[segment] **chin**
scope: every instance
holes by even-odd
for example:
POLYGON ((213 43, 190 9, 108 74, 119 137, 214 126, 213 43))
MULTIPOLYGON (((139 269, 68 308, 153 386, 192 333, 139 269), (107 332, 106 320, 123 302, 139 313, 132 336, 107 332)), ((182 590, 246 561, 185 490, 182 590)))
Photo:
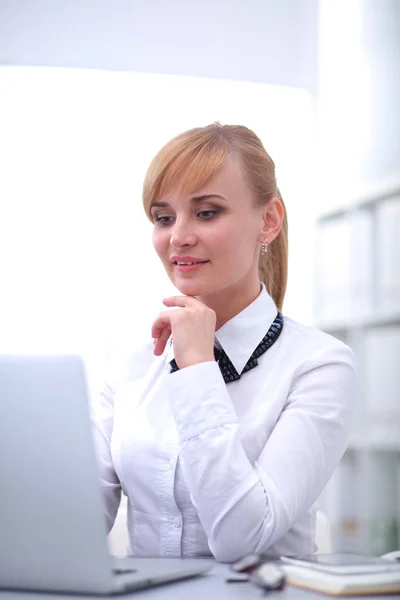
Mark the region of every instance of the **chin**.
POLYGON ((188 280, 184 281, 180 280, 181 281, 173 281, 173 283, 180 293, 189 296, 197 296, 206 295, 210 293, 210 285, 205 284, 194 280, 188 280))

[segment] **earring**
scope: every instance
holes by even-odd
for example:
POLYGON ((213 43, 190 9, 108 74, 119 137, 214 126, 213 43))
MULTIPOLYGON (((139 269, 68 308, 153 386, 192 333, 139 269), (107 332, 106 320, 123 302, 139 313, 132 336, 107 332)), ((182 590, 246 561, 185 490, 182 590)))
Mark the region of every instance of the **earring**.
POLYGON ((262 254, 266 254, 267 253, 268 243, 266 239, 261 243, 261 252, 262 254))

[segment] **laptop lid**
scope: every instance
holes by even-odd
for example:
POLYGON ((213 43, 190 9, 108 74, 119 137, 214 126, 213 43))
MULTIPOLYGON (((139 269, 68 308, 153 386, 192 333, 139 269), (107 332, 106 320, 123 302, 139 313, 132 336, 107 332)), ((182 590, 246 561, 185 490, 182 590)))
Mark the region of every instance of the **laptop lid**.
POLYGON ((0 505, 0 587, 24 589, 103 592, 112 589, 112 570, 107 545, 107 533, 89 413, 83 361, 77 356, 0 356, 0 480, 1 484, 0 505))

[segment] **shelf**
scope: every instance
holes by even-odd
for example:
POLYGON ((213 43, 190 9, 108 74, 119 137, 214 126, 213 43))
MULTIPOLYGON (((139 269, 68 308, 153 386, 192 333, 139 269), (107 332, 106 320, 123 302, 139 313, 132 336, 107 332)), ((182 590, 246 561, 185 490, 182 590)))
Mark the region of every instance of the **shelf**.
POLYGON ((318 223, 322 223, 327 221, 345 216, 352 212, 372 208, 382 200, 392 198, 400 195, 400 176, 396 175, 377 185, 366 188, 362 190, 357 195, 347 199, 342 206, 327 213, 326 213, 318 218, 318 223))
POLYGON ((361 436, 357 437, 355 436, 350 438, 346 451, 375 451, 398 452, 400 453, 400 434, 398 437, 399 439, 369 439, 365 436, 361 436))
POLYGON ((380 312, 378 311, 372 315, 370 315, 363 317, 354 317, 353 319, 337 320, 322 320, 317 322, 317 327, 322 330, 333 335, 338 332, 342 332, 359 329, 385 327, 400 325, 400 310, 393 312, 380 312))
POLYGON ((331 522, 335 524, 334 547, 341 551, 367 551, 373 554, 381 554, 400 546, 400 374, 398 357, 400 350, 400 285, 399 274, 400 172, 397 176, 361 193, 355 198, 320 217, 317 224, 315 269, 316 307, 320 311, 315 320, 318 328, 342 340, 352 348, 357 358, 358 384, 354 399, 354 414, 347 449, 324 493, 325 509, 331 522))

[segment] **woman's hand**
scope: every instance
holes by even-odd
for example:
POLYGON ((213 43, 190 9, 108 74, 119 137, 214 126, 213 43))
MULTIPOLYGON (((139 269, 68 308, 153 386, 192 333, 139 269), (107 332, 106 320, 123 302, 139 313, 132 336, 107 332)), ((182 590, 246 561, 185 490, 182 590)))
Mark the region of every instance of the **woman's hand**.
POLYGON ((154 340, 154 354, 158 356, 163 353, 166 343, 172 332, 175 361, 180 369, 202 362, 214 361, 214 338, 216 322, 216 315, 214 311, 195 298, 187 296, 175 296, 162 300, 166 307, 176 307, 176 310, 162 311, 151 327, 154 340))

